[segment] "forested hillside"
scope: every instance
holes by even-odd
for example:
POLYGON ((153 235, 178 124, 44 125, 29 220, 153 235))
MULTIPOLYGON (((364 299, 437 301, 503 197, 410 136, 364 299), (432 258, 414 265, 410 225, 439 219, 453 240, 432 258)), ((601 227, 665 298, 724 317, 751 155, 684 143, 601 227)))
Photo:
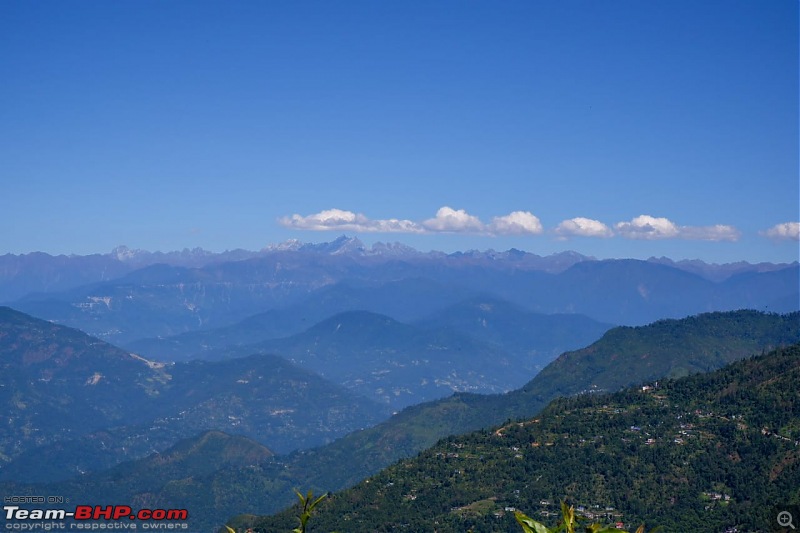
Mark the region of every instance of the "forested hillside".
MULTIPOLYGON (((515 528, 512 510, 517 508, 538 519, 554 523, 559 501, 565 498, 586 516, 606 522, 620 522, 633 529, 640 523, 663 526, 665 531, 761 531, 769 528, 773 504, 800 503, 800 399, 796 387, 800 374, 800 344, 732 364, 719 371, 632 388, 609 395, 586 394, 553 402, 539 415, 459 437, 447 438, 415 458, 403 461, 326 501, 313 521, 316 531, 509 531, 515 528)), ((234 525, 248 523, 258 531, 287 531, 292 528, 296 508, 261 520, 234 519, 234 525)))

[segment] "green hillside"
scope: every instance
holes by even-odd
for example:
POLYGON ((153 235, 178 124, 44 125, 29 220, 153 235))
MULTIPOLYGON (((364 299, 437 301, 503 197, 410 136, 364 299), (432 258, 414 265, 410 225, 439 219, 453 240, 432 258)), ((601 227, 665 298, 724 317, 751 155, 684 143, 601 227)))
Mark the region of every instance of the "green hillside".
MULTIPOLYGON (((719 371, 627 389, 610 395, 590 394, 554 401, 537 416, 463 436, 447 438, 413 459, 404 460, 325 502, 313 520, 315 531, 515 531, 512 508, 551 523, 559 500, 565 497, 583 513, 601 521, 622 522, 631 529, 645 520, 649 526, 662 525, 665 531, 762 531, 770 528, 772 506, 778 503, 800 503, 800 398, 795 387, 800 377, 800 344, 732 364, 719 371)), ((274 517, 234 521, 238 525, 248 522, 259 531, 289 531, 293 525, 295 508, 274 517)))
POLYGON ((522 388, 523 393, 537 396, 547 399, 584 392, 611 391, 645 381, 668 377, 679 377, 694 373, 714 370, 734 361, 758 352, 800 341, 800 312, 778 315, 747 310, 724 313, 708 313, 677 320, 660 320, 649 325, 638 327, 620 327, 609 330, 600 340, 583 349, 565 353, 560 356, 522 388))

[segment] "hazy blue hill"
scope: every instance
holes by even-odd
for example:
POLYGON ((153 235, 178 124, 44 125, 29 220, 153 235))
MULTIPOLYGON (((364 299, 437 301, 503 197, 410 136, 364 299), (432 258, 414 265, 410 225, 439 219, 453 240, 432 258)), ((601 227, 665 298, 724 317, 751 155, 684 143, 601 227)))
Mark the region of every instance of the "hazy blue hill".
POLYGON ((364 310, 388 315, 394 318, 416 318, 439 310, 473 294, 468 290, 443 284, 426 279, 410 278, 378 285, 341 283, 319 289, 298 303, 256 314, 230 326, 201 331, 193 331, 170 337, 141 339, 125 345, 130 348, 157 360, 178 361, 196 358, 212 358, 218 355, 220 349, 229 346, 242 346, 296 334, 333 315, 350 310, 364 310))
POLYGON ((396 409, 424 401, 448 395, 455 391, 499 392, 519 386, 521 379, 510 370, 519 364, 511 355, 498 348, 451 330, 428 330, 398 322, 386 316, 364 311, 350 311, 336 315, 313 326, 304 332, 287 338, 262 342, 257 345, 261 350, 278 354, 358 393, 385 403, 396 409))
POLYGON ((448 306, 475 295, 475 290, 466 286, 462 286, 450 281, 438 281, 424 277, 405 277, 384 282, 376 283, 368 279, 360 281, 354 280, 345 281, 322 289, 313 295, 305 302, 306 306, 314 306, 326 310, 325 318, 337 313, 353 310, 362 310, 387 315, 399 321, 410 321, 441 310, 448 306))
POLYGON ((233 284, 214 278, 208 270, 158 265, 153 265, 131 273, 118 280, 85 286, 61 293, 46 295, 33 295, 14 303, 16 309, 86 331, 91 334, 118 344, 149 336, 168 336, 212 326, 223 326, 242 319, 276 303, 286 297, 284 292, 265 283, 255 284, 243 277, 233 284))
MULTIPOLYGON (((117 279, 136 270, 157 264, 191 268, 202 268, 216 265, 242 263, 251 274, 260 271, 276 274, 282 270, 302 272, 309 262, 316 261, 318 267, 308 279, 322 275, 332 257, 343 264, 343 258, 361 269, 347 270, 348 277, 360 276, 379 267, 385 275, 380 278, 383 282, 411 277, 435 277, 443 271, 471 267, 486 269, 541 271, 557 274, 580 262, 595 261, 574 252, 564 252, 545 257, 515 249, 502 252, 490 250, 483 252, 474 251, 449 254, 438 252, 423 253, 398 243, 391 244, 377 243, 369 249, 356 239, 341 237, 329 243, 313 244, 290 242, 257 251, 236 250, 217 253, 197 249, 168 252, 149 252, 121 246, 106 254, 55 256, 40 252, 20 255, 6 254, 0 257, 0 302, 10 302, 30 294, 54 293, 117 279)), ((718 265, 697 261, 673 261, 667 258, 652 258, 648 261, 698 274, 712 281, 723 281, 735 274, 747 272, 764 272, 781 269, 787 266, 767 263, 751 264, 743 262, 718 265)), ((228 266, 214 271, 213 277, 238 276, 241 266, 228 266)))
MULTIPOLYGON (((730 298, 731 294, 740 294, 742 299, 735 301, 739 306, 773 312, 790 312, 800 310, 800 265, 795 264, 779 270, 764 272, 746 272, 732 276, 723 283, 724 293, 730 298)), ((734 305, 729 299, 725 304, 734 305)))
POLYGON ((172 336, 141 339, 124 344, 130 349, 159 361, 187 361, 193 359, 210 359, 222 348, 249 345, 265 340, 297 333, 308 326, 308 317, 318 318, 312 308, 308 310, 310 314, 295 315, 292 309, 281 309, 262 312, 230 326, 198 331, 191 331, 172 336))
POLYGON ((798 298, 794 295, 788 295, 774 300, 769 304, 764 307, 766 311, 781 313, 787 313, 792 312, 798 307, 798 298))
POLYGON ((635 325, 648 323, 661 318, 676 318, 696 313, 721 309, 715 300, 715 284, 697 275, 671 267, 634 260, 608 260, 602 261, 578 263, 566 271, 552 284, 543 288, 540 298, 532 301, 550 301, 559 311, 581 313, 596 319, 619 324, 635 325))
POLYGON ((547 315, 528 311, 518 306, 496 298, 478 297, 461 302, 415 323, 421 327, 434 328, 451 328, 472 337, 498 346, 514 355, 519 368, 534 374, 564 351, 576 349, 587 345, 601 337, 612 325, 600 323, 582 315, 572 314, 547 315))
MULTIPOLYGON (((370 249, 358 240, 343 236, 329 243, 311 244, 288 242, 258 251, 235 250, 218 253, 197 249, 168 252, 149 252, 121 246, 106 254, 55 256, 40 252, 20 255, 6 254, 0 257, 0 302, 9 302, 29 294, 65 291, 81 286, 117 279, 136 270, 158 264, 191 268, 202 268, 217 265, 242 263, 250 274, 260 271, 276 273, 281 270, 305 272, 304 267, 313 261, 323 269, 317 268, 309 279, 323 274, 332 258, 342 264, 346 261, 362 268, 350 270, 348 274, 360 274, 379 265, 384 273, 383 282, 410 277, 434 277, 438 271, 467 268, 539 271, 557 274, 578 263, 595 260, 574 252, 564 252, 545 257, 515 249, 502 252, 490 250, 484 252, 474 251, 446 254, 439 252, 424 253, 398 243, 390 244, 376 243, 370 249)), ((648 261, 698 274, 712 281, 722 281, 737 273, 779 270, 788 266, 767 263, 751 264, 745 262, 717 265, 697 261, 673 261, 664 257, 648 261)), ((214 278, 241 274, 241 266, 226 266, 214 271, 214 278)))
POLYGON ((331 277, 341 278, 339 259, 325 262, 309 261, 296 268, 289 268, 281 260, 292 261, 291 257, 269 256, 192 268, 156 264, 134 271, 119 279, 75 288, 61 293, 29 296, 13 304, 20 310, 83 330, 119 344, 146 337, 171 336, 190 331, 227 326, 267 309, 293 304, 306 297, 308 293, 330 283, 331 277))
POLYGON ((50 480, 68 477, 78 472, 103 468, 168 447, 176 441, 209 429, 221 429, 251 437, 283 453, 299 448, 323 444, 352 431, 375 424, 389 415, 386 408, 274 355, 256 354, 229 361, 200 361, 171 365, 153 363, 73 329, 45 322, 7 308, 0 308, 0 404, 8 420, 0 429, 0 479, 50 480))
POLYGON ((130 268, 120 261, 99 255, 77 256, 52 256, 41 251, 28 254, 18 255, 6 254, 0 257, 0 302, 9 302, 31 293, 40 293, 65 290, 75 287, 118 277, 128 272, 130 268))
POLYGON ((91 284, 105 282, 119 278, 135 270, 154 264, 164 264, 187 267, 200 267, 208 264, 241 260, 259 255, 259 252, 235 250, 215 254, 198 248, 167 252, 151 252, 130 249, 121 245, 109 253, 86 255, 60 255, 54 256, 40 251, 21 255, 7 254, 0 256, 0 302, 10 302, 30 294, 64 291, 91 284))
POLYGON ((693 314, 749 308, 768 310, 769 305, 782 298, 793 297, 795 304, 784 311, 800 310, 800 293, 798 289, 798 265, 791 265, 774 271, 742 273, 720 283, 713 282, 699 275, 667 265, 644 261, 624 259, 620 260, 586 261, 577 263, 561 273, 549 275, 541 272, 517 271, 503 283, 496 285, 496 290, 490 293, 531 310, 543 313, 573 313, 582 314, 602 322, 630 325, 643 325, 662 318, 679 318, 693 314))
POLYGON ((705 278, 717 282, 722 282, 735 275, 750 272, 766 272, 782 270, 788 267, 798 266, 798 262, 790 263, 769 263, 765 262, 752 264, 744 261, 723 264, 709 263, 699 260, 684 260, 674 261, 665 257, 656 258, 651 256, 647 262, 659 263, 700 275, 705 278))
MULTIPOLYGON (((584 512, 599 515, 606 522, 622 521, 630 530, 646 520, 649 527, 661 525, 668 531, 760 531, 769 529, 772 505, 799 501, 800 457, 797 451, 800 435, 797 413, 800 406, 794 383, 800 378, 800 344, 742 361, 714 372, 661 383, 653 390, 629 389, 610 395, 588 395, 555 401, 534 418, 506 424, 501 427, 443 440, 414 459, 404 460, 326 502, 315 517, 315 527, 322 531, 341 529, 349 531, 467 531, 516 531, 509 507, 521 509, 539 519, 554 523, 552 516, 560 499, 566 497, 584 512)), ((247 521, 270 531, 283 530, 293 517, 293 510, 274 517, 247 521)))

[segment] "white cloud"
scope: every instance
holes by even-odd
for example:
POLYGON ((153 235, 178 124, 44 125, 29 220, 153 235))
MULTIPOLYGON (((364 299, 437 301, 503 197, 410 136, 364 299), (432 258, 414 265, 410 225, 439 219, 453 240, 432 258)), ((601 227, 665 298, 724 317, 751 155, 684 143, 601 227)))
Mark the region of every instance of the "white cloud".
POLYGON ((424 221, 421 225, 428 230, 434 232, 454 232, 481 233, 485 232, 485 226, 477 217, 470 215, 464 210, 454 210, 446 205, 438 210, 435 217, 424 221))
POLYGON ((787 222, 778 224, 761 233, 763 235, 776 240, 800 240, 800 222, 787 222))
POLYGON ((543 230, 542 225, 539 219, 531 213, 526 211, 515 211, 506 216, 498 217, 494 217, 488 228, 491 233, 497 235, 505 235, 540 234, 543 230))
POLYGON ((504 216, 494 217, 490 224, 486 225, 478 217, 471 215, 462 209, 457 210, 445 205, 439 209, 434 217, 420 222, 398 219, 370 219, 362 214, 339 209, 331 209, 305 216, 297 214, 280 218, 278 222, 284 227, 301 230, 403 233, 467 233, 489 235, 533 235, 543 233, 541 221, 530 212, 516 211, 504 216))
POLYGON ((615 226, 620 235, 627 238, 634 239, 648 239, 646 240, 659 239, 674 238, 678 236, 680 232, 678 226, 671 221, 665 218, 657 218, 647 215, 641 215, 628 222, 619 222, 615 226))
POLYGON ((646 239, 650 240, 675 238, 689 240, 724 241, 737 242, 741 234, 735 227, 727 225, 699 226, 680 226, 665 218, 657 218, 647 215, 641 215, 628 222, 621 222, 614 225, 621 236, 631 239, 646 239))
POLYGON ((306 216, 295 214, 290 217, 281 217, 278 222, 283 226, 294 229, 326 231, 384 232, 389 233, 421 233, 426 231, 413 221, 396 219, 372 220, 362 214, 338 209, 329 209, 318 213, 306 216))
POLYGON ((564 238, 573 236, 590 237, 609 237, 613 236, 613 231, 606 225, 599 221, 582 217, 577 217, 571 219, 562 221, 555 229, 556 234, 564 238))
MULTIPOLYGON (((403 219, 371 219, 360 213, 333 208, 305 216, 297 214, 280 218, 278 222, 285 227, 299 230, 395 233, 466 233, 491 236, 506 235, 537 235, 544 232, 540 219, 528 211, 515 211, 507 215, 495 217, 486 225, 477 217, 462 210, 444 206, 437 211, 435 217, 419 222, 403 219)), ((649 240, 674 238, 692 240, 721 241, 737 241, 741 233, 733 226, 721 225, 699 227, 678 225, 666 218, 658 218, 647 215, 641 215, 628 222, 620 222, 615 225, 616 232, 624 238, 649 240)), ((589 237, 611 237, 616 233, 601 221, 580 217, 576 217, 561 222, 553 232, 563 239, 574 236, 589 237)), ((800 223, 791 222, 777 225, 762 234, 777 239, 798 239, 800 223)))
POLYGON ((402 219, 396 219, 384 219, 372 221, 371 231, 397 233, 423 233, 426 231, 420 225, 413 221, 402 219))
POLYGON ((680 238, 689 240, 726 241, 735 242, 739 240, 741 233, 735 227, 727 225, 719 225, 698 227, 690 226, 680 227, 680 238))

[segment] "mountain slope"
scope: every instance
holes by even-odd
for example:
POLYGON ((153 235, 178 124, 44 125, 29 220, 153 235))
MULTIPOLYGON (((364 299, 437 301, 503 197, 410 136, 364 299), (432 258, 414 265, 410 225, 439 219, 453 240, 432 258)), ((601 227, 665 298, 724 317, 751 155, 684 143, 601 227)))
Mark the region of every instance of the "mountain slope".
MULTIPOLYGON (((142 507, 155 507, 159 505, 154 489, 161 489, 165 483, 176 485, 196 478, 200 479, 223 468, 250 468, 269 459, 274 453, 266 447, 246 437, 229 435, 212 429, 179 441, 162 451, 140 459, 129 461, 92 476, 92 484, 85 483, 85 476, 48 485, 53 490, 58 490, 62 494, 68 494, 71 501, 90 501, 98 497, 105 501, 126 501, 142 507)), ((7 483, 1 485, 6 490, 21 494, 28 493, 34 486, 22 483, 7 483)))
POLYGON ((679 377, 692 373, 710 371, 753 353, 796 342, 800 333, 800 313, 777 315, 743 310, 729 313, 709 313, 678 320, 661 320, 644 327, 621 327, 610 330, 597 342, 584 349, 562 354, 522 389, 523 393, 534 393, 546 398, 570 395, 587 391, 613 391, 625 386, 666 377, 679 377))
POLYGON ((394 409, 448 395, 455 391, 500 392, 514 388, 521 384, 518 378, 510 371, 520 363, 498 347, 486 344, 454 331, 440 329, 428 330, 398 322, 386 316, 362 311, 352 311, 336 315, 315 325, 303 333, 286 338, 266 341, 257 345, 261 350, 279 354, 298 365, 317 372, 324 377, 349 388, 357 393, 388 404, 394 409))
MULTIPOLYGON (((177 480, 205 476, 223 468, 230 467, 244 468, 261 463, 274 455, 272 451, 260 444, 246 437, 234 436, 215 430, 201 433, 196 436, 182 440, 162 452, 137 460, 124 463, 105 472, 98 476, 97 481, 106 499, 127 498, 130 493, 138 494, 137 503, 142 506, 158 504, 155 500, 147 502, 147 493, 154 487, 161 486, 163 479, 177 480)), ((75 498, 82 497, 80 481, 61 484, 59 488, 75 498)))
POLYGON ((774 347, 800 342, 800 312, 784 315, 766 314, 749 311, 711 313, 679 320, 667 320, 636 328, 622 327, 613 329, 587 348, 563 354, 523 387, 503 395, 487 395, 457 394, 444 399, 410 407, 375 427, 348 436, 321 449, 300 451, 295 464, 301 478, 313 480, 313 485, 322 491, 345 486, 378 465, 386 465, 397 459, 410 456, 430 446, 440 438, 498 424, 510 418, 532 416, 554 398, 586 391, 615 391, 622 387, 667 376, 670 368, 691 368, 694 372, 714 370, 725 364, 774 347), (649 363, 656 359, 662 364, 654 369, 649 363))
POLYGON ((0 307, 0 404, 7 418, 0 432, 0 458, 4 463, 27 448, 75 436, 112 425, 141 422, 147 419, 147 410, 135 409, 136 405, 150 405, 160 395, 169 379, 165 365, 155 364, 77 331, 34 318, 6 307, 0 307))
MULTIPOLYGON (((535 392, 538 387, 546 385, 534 380, 525 389, 502 395, 458 394, 442 400, 410 407, 377 426, 353 433, 324 447, 296 452, 287 456, 272 458, 255 466, 246 468, 226 467, 207 475, 189 479, 181 477, 179 484, 163 478, 161 487, 150 489, 164 506, 179 506, 191 501, 193 514, 201 524, 211 526, 221 517, 237 513, 274 512, 293 501, 293 488, 313 489, 318 493, 347 487, 399 459, 412 456, 446 436, 500 424, 511 418, 532 417, 551 399, 544 396, 554 393, 552 389, 535 392)), ((732 359, 746 357, 741 351, 741 344, 754 342, 754 352, 779 344, 788 338, 789 342, 800 342, 800 315, 771 315, 747 312, 731 312, 665 322, 675 333, 670 342, 676 347, 673 364, 681 367, 687 360, 700 360, 713 353, 712 361, 720 361, 715 353, 726 354, 732 359), (715 331, 727 329, 736 323, 742 335, 724 335, 715 341, 715 331), (699 320, 708 330, 704 336, 684 323, 699 320)), ((593 345, 596 351, 621 352, 630 339, 638 339, 640 354, 651 353, 657 348, 669 355, 662 345, 664 322, 641 328, 617 328, 593 345), (654 334, 651 342, 645 343, 649 330, 654 334)), ((102 489, 93 475, 81 479, 83 494, 102 496, 102 489)), ((579 377, 574 380, 579 391, 590 388, 595 379, 579 377)), ((24 489, 40 493, 55 490, 51 487, 34 486, 24 489)), ((568 380, 572 369, 565 368, 561 371, 568 380)), ((639 379, 631 371, 626 377, 632 380, 639 379)), ((344 529, 340 523, 335 529, 344 529)), ((129 494, 128 500, 137 496, 129 494)))
MULTIPOLYGON (((402 461, 322 504, 314 518, 314 526, 324 531, 342 527, 348 531, 467 531, 514 531, 514 519, 509 509, 517 508, 548 522, 560 499, 566 497, 583 512, 609 522, 623 522, 628 529, 646 521, 672 531, 766 530, 774 519, 770 509, 777 503, 800 503, 800 397, 795 392, 800 373, 800 345, 794 345, 710 373, 623 391, 610 395, 587 395, 555 401, 535 417, 489 430, 447 439, 413 459, 402 461)), ((294 509, 278 516, 255 521, 254 525, 271 531, 285 529, 296 515, 294 509)))
POLYGON ((201 361, 172 365, 151 362, 69 328, 45 322, 7 308, 0 308, 0 406, 8 418, 0 428, 0 479, 53 480, 108 466, 164 449, 179 440, 209 429, 221 429, 249 436, 281 452, 323 444, 349 432, 377 423, 388 414, 385 408, 274 355, 256 354, 230 361, 205 362, 201 361))

